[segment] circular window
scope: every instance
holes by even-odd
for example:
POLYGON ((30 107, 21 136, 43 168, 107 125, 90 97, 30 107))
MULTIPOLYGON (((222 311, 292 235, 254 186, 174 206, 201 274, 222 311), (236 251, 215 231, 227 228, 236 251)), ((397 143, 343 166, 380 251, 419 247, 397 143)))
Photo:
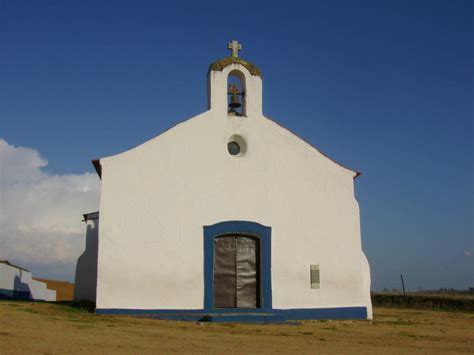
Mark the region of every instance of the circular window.
POLYGON ((239 154, 241 149, 239 144, 236 142, 234 141, 230 141, 227 146, 228 152, 232 155, 237 155, 239 154))
POLYGON ((227 147, 228 153, 233 156, 235 157, 239 157, 244 156, 247 150, 247 145, 246 141, 242 136, 238 135, 232 135, 228 140, 227 147))

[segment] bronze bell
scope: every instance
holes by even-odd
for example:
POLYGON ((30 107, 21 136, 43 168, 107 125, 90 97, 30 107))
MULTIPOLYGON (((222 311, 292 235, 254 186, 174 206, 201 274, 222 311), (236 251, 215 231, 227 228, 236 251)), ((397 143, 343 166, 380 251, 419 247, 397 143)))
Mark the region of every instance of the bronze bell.
POLYGON ((233 111, 238 108, 241 107, 241 104, 238 97, 236 93, 232 93, 232 94, 229 106, 231 109, 233 111))

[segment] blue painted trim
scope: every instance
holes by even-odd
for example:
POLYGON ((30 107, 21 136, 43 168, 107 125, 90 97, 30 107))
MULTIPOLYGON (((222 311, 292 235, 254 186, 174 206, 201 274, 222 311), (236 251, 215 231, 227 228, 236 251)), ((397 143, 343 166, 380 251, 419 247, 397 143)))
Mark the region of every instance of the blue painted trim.
MULTIPOLYGON (((254 236, 260 239, 260 249, 261 271, 260 269, 261 296, 260 309, 229 309, 229 312, 235 312, 236 310, 240 313, 255 313, 256 310, 263 311, 272 309, 271 263, 271 228, 254 222, 244 221, 227 221, 208 226, 204 226, 204 309, 207 311, 213 310, 214 301, 213 296, 214 241, 214 237, 227 234, 244 234, 254 236)), ((226 309, 217 309, 220 313, 226 309)))
POLYGON ((0 300, 32 300, 31 292, 27 291, 21 291, 5 289, 0 289, 0 300))
POLYGON ((274 309, 267 312, 263 312, 258 309, 254 309, 253 312, 244 311, 240 309, 225 310, 221 309, 205 310, 160 310, 152 309, 148 310, 130 309, 97 309, 96 313, 102 315, 124 315, 139 316, 151 318, 174 320, 200 321, 221 322, 239 322, 262 323, 276 323, 294 320, 320 320, 324 319, 343 320, 367 319, 367 307, 341 307, 339 308, 294 309, 274 309))

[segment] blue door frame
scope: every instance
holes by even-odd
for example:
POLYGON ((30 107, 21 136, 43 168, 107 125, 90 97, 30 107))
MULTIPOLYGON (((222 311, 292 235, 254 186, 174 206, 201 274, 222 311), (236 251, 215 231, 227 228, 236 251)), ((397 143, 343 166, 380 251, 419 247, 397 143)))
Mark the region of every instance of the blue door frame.
POLYGON ((260 311, 268 311, 272 310, 271 264, 271 228, 254 222, 244 221, 227 221, 208 226, 204 226, 204 310, 209 311, 214 310, 213 274, 214 266, 214 238, 218 236, 232 234, 250 235, 256 237, 260 240, 260 276, 261 294, 260 307, 255 309, 233 308, 226 309, 218 308, 220 313, 230 312, 235 313, 240 313, 260 311))

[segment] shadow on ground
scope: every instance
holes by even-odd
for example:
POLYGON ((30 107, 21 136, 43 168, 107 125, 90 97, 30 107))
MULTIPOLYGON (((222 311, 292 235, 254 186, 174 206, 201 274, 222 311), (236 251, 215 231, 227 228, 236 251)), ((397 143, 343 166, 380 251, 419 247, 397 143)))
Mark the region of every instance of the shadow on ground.
POLYGON ((50 302, 52 303, 70 307, 77 310, 85 311, 90 313, 94 313, 95 312, 96 304, 91 301, 84 300, 80 301, 64 301, 50 302))

